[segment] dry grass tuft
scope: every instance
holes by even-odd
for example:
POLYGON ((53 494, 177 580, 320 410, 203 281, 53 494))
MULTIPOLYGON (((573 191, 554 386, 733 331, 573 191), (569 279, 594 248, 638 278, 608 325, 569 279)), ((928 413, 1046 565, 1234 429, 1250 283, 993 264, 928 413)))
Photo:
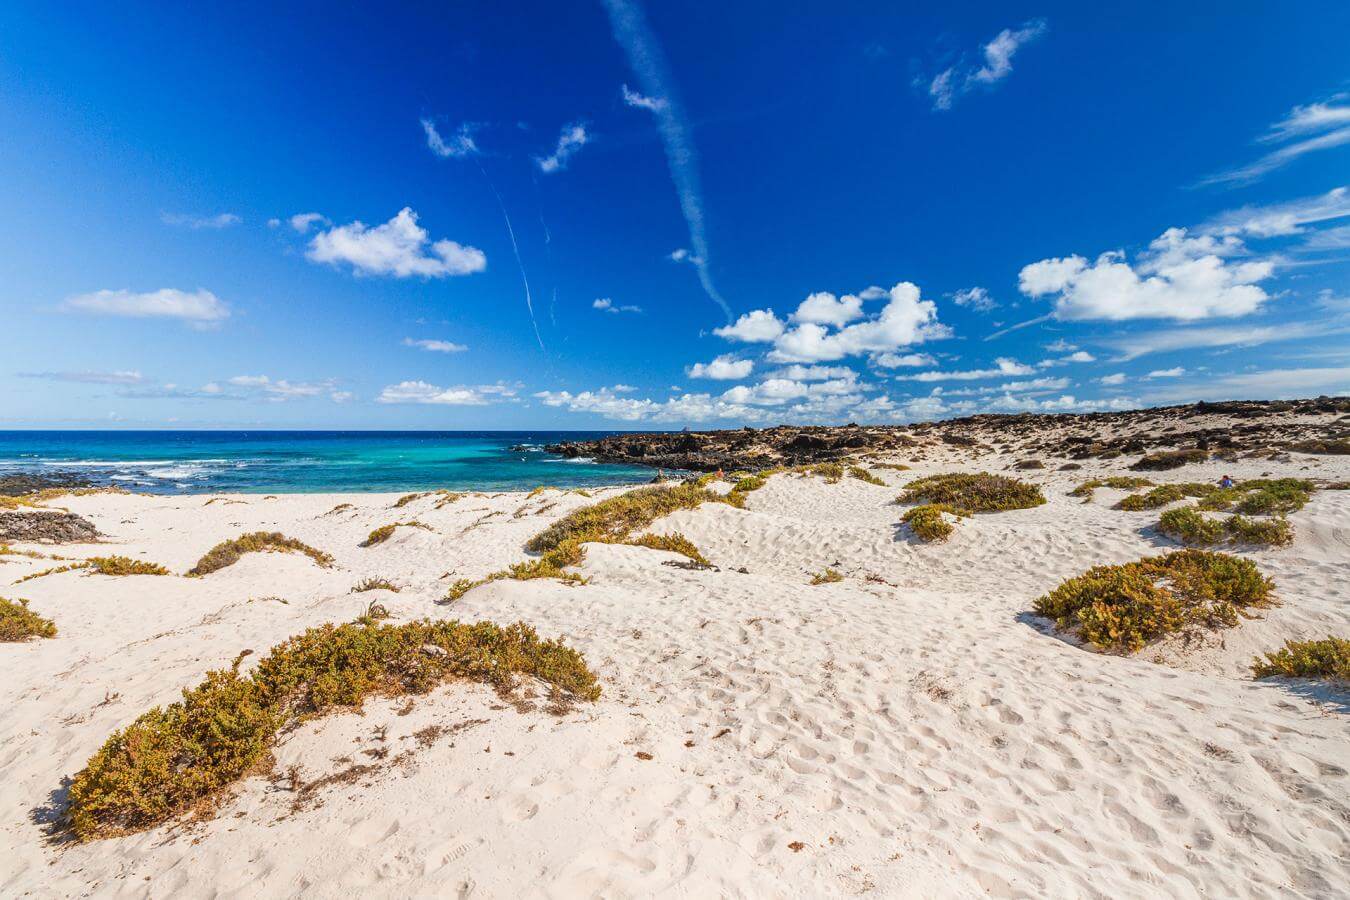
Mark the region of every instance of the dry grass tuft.
POLYGON ((844 580, 844 576, 837 571, 831 568, 827 568, 821 572, 814 575, 809 583, 814 586, 831 583, 836 583, 844 580))
POLYGON ((359 709, 366 697, 423 694, 449 679, 471 679, 509 690, 521 674, 548 682, 559 699, 596 700, 601 690, 581 655, 557 641, 541 639, 523 622, 503 628, 490 622, 421 621, 400 625, 377 624, 370 615, 363 622, 311 629, 280 644, 246 677, 235 668, 209 672, 204 681, 170 706, 151 709, 127 727, 112 734, 73 781, 69 789, 68 824, 76 840, 87 841, 143 831, 214 798, 239 778, 267 767, 276 735, 295 723, 319 717, 335 709, 359 709))
POLYGON ((886 487, 886 482, 874 475, 865 468, 858 466, 851 466, 848 470, 848 475, 852 477, 870 484, 886 487))
POLYGON ((245 554, 253 552, 300 552, 309 557, 321 567, 329 567, 334 559, 328 554, 278 532, 267 532, 259 531, 245 534, 237 538, 219 543, 206 553, 187 574, 192 577, 203 576, 235 564, 245 554))
POLYGON ((358 593, 376 590, 385 590, 396 593, 401 590, 398 586, 386 579, 377 577, 369 577, 361 580, 353 587, 351 593, 358 593))
POLYGON ((111 576, 140 575, 162 576, 171 575, 170 571, 165 567, 155 563, 137 560, 122 556, 113 556, 109 557, 92 557, 87 560, 87 567, 92 573, 111 576))

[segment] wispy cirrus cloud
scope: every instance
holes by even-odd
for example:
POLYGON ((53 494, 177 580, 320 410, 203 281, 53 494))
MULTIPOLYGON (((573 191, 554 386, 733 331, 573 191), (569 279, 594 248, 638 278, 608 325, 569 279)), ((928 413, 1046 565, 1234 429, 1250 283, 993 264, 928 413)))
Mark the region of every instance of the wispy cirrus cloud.
POLYGON ((126 290, 101 290, 66 298, 63 307, 68 310, 101 315, 130 318, 160 318, 175 319, 200 327, 206 327, 217 324, 229 316, 229 307, 210 291, 203 289, 191 292, 165 287, 157 291, 137 292, 126 290))
POLYGON ((479 150, 473 134, 481 127, 476 123, 462 122, 448 139, 440 134, 434 121, 425 117, 420 120, 427 142, 428 148, 437 156, 443 158, 463 158, 478 154, 479 150))
POLYGON ((630 304, 617 304, 610 298, 596 298, 592 304, 592 308, 601 311, 613 314, 630 313, 641 313, 643 309, 639 306, 630 304))
POLYGON ((152 380, 143 375, 139 371, 125 370, 109 372, 87 371, 24 372, 18 373, 19 377, 71 383, 129 386, 147 384, 152 380))
POLYGON ((406 206, 388 222, 372 227, 358 221, 319 232, 312 239, 305 256, 313 262, 335 265, 348 264, 356 274, 432 278, 473 274, 486 270, 486 256, 481 250, 449 240, 430 241, 428 232, 418 224, 418 215, 406 206))
POLYGON ((579 121, 563 126, 554 151, 548 156, 533 158, 540 171, 546 174, 552 174, 566 169, 572 157, 592 140, 588 132, 585 124, 579 121))
POLYGON ((242 223, 242 217, 232 213, 223 213, 205 216, 164 212, 161 216, 161 221, 165 224, 175 227, 187 228, 193 230, 218 230, 242 223))
POLYGON ((647 23, 641 8, 631 0, 603 0, 615 39, 623 50, 643 92, 638 94, 624 86, 625 103, 649 110, 655 118, 689 235, 691 251, 683 255, 695 268, 704 291, 720 308, 730 323, 732 316, 731 309, 717 289, 711 277, 709 248, 706 236, 704 208, 697 150, 678 92, 663 51, 647 23))
POLYGON ((415 339, 408 337, 402 341, 404 346, 417 348, 428 352, 449 353, 463 352, 468 349, 466 345, 455 343, 450 341, 434 339, 415 339))
POLYGON ((926 86, 935 110, 950 110, 958 98, 979 88, 990 88, 1006 78, 1012 73, 1012 60, 1020 48, 1042 36, 1049 30, 1045 19, 1032 19, 1015 29, 1005 29, 981 47, 977 62, 969 62, 964 59, 934 76, 926 86))
POLYGON ((1122 335, 1104 340, 1103 344, 1119 352, 1118 361, 1129 361, 1148 354, 1200 348, 1249 347, 1269 343, 1340 334, 1350 332, 1350 321, 1332 318, 1321 321, 1292 322, 1270 325, 1243 325, 1208 327, 1187 327, 1152 331, 1122 335))
POLYGON ((1252 182, 1309 154, 1350 144, 1350 99, 1344 94, 1338 94, 1329 101, 1302 106, 1295 106, 1285 118, 1271 125, 1267 133, 1258 139, 1259 143, 1284 145, 1267 153, 1250 163, 1206 177, 1198 185, 1238 185, 1252 182))

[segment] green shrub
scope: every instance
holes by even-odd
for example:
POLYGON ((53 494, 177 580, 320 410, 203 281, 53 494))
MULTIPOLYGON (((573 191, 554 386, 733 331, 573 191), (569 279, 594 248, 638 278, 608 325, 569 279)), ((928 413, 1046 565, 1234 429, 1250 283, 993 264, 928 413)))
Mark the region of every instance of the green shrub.
POLYGON ((886 486, 885 482, 861 466, 850 466, 847 471, 849 476, 873 485, 886 486))
POLYGON ((1285 518, 1279 517, 1268 519, 1250 519, 1236 513, 1224 523, 1230 542, 1237 544, 1253 544, 1273 546, 1286 546, 1293 542, 1293 528, 1285 518))
POLYGON ((33 637, 52 638, 58 631, 52 621, 30 610, 26 599, 11 600, 0 597, 0 642, 21 642, 33 637))
POLYGON ((696 508, 705 502, 728 502, 726 498, 693 484, 680 484, 669 487, 659 486, 640 488, 575 510, 529 540, 525 548, 532 552, 548 552, 567 542, 578 544, 589 542, 622 542, 635 532, 648 526, 657 519, 679 510, 696 508))
POLYGON ((1284 647, 1272 653, 1267 653, 1265 662, 1256 657, 1252 663, 1253 678, 1278 677, 1325 679, 1340 681, 1350 681, 1350 639, 1330 637, 1322 640, 1300 641, 1286 641, 1284 647))
POLYGON ((1192 482, 1160 485, 1142 494, 1133 494, 1121 499, 1116 506, 1121 509, 1131 511, 1155 509, 1189 497, 1208 497, 1219 490, 1216 486, 1203 483, 1192 482))
POLYGON ((81 561, 50 568, 27 574, 14 582, 16 584, 20 584, 32 580, 50 575, 59 574, 71 571, 84 569, 88 567, 89 563, 85 561, 81 561))
POLYGON ((950 473, 924 477, 909 483, 899 501, 945 504, 967 512, 988 512, 1030 508, 1044 504, 1046 500, 1039 487, 1010 477, 985 473, 950 473))
POLYGON ((907 525, 915 536, 926 542, 939 542, 947 540, 953 531, 953 526, 942 517, 943 511, 961 518, 966 513, 957 510, 946 504, 926 504, 911 508, 902 517, 902 522, 907 525))
POLYGON ((161 565, 150 562, 135 560, 122 556, 112 556, 110 557, 92 557, 87 560, 88 567, 93 573, 112 576, 135 575, 144 575, 163 576, 171 574, 169 570, 161 565))
POLYGON ((814 586, 823 584, 840 582, 844 580, 844 576, 837 571, 831 568, 827 568, 821 572, 814 575, 809 583, 814 586))
POLYGON ((242 535, 238 538, 219 543, 206 553, 187 574, 194 577, 206 575, 232 565, 246 553, 267 551, 276 552, 299 552, 308 556, 321 567, 332 565, 333 558, 328 554, 278 532, 267 532, 259 531, 242 535))
POLYGON ((893 470, 896 471, 907 471, 911 469, 911 466, 901 463, 873 462, 869 464, 872 468, 893 470))
POLYGON ((679 532, 667 535, 657 535, 647 534, 627 541, 631 545, 672 552, 682 555, 701 565, 712 565, 692 541, 679 532))
POLYGON ((85 841, 146 830, 212 798, 241 777, 265 767, 277 734, 295 723, 323 715, 334 708, 359 708, 366 697, 425 693, 446 680, 463 678, 509 688, 517 675, 529 675, 550 683, 560 695, 594 701, 601 690, 581 655, 557 641, 542 640, 523 622, 503 628, 489 622, 424 621, 395 626, 368 622, 313 628, 274 647, 250 675, 241 676, 236 669, 213 671, 178 702, 148 711, 127 727, 114 733, 75 777, 69 789, 68 822, 75 838, 85 841))
POLYGON ((1033 604, 1036 614, 1053 619, 1061 630, 1075 630, 1085 640, 1099 647, 1133 653, 1160 636, 1195 627, 1233 627, 1248 610, 1275 605, 1271 583, 1250 560, 1208 551, 1184 550, 1125 564, 1093 567, 1082 575, 1067 580, 1033 604))
POLYGON ((1165 451, 1152 454, 1147 454, 1131 466, 1131 469, 1141 471, 1161 471, 1179 468, 1187 464, 1205 462, 1209 457, 1208 451, 1197 449, 1165 451))
MULTIPOLYGON (((749 475, 735 482, 730 493, 738 496, 758 490, 763 487, 771 476, 787 471, 785 468, 775 467, 749 475)), ((743 505, 739 501, 736 505, 743 505)))
POLYGON ((1223 522, 1207 518, 1199 513, 1194 507, 1187 506, 1171 509, 1162 514, 1157 527, 1159 532, 1188 546, 1207 546, 1224 542, 1228 536, 1223 522))
POLYGON ((1310 500, 1315 487, 1314 483, 1305 479, 1284 478, 1275 480, 1253 479, 1238 484, 1230 488, 1214 490, 1205 495, 1199 506, 1203 510, 1221 511, 1233 509, 1246 515, 1264 515, 1287 514, 1301 509, 1310 500))
POLYGON ((384 542, 393 535, 397 527, 397 523, 391 523, 379 527, 371 531, 365 540, 361 542, 359 546, 364 547, 370 547, 384 542))
POLYGON ((822 477, 830 484, 838 483, 846 475, 842 464, 835 462, 822 462, 798 467, 794 471, 804 475, 814 475, 822 477))

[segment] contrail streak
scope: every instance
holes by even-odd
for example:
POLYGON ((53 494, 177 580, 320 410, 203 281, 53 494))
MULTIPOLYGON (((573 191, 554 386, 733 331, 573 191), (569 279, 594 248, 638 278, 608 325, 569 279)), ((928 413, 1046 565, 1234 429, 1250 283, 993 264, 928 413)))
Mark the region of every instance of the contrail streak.
POLYGON ((623 50, 643 90, 664 102, 649 106, 657 121, 669 167, 689 233, 692 257, 701 285, 709 297, 717 303, 730 323, 733 317, 730 308, 715 287, 709 272, 709 254, 704 225, 704 218, 697 152, 691 136, 686 117, 662 50, 648 26, 641 8, 629 0, 602 0, 608 14, 615 39, 623 50))
POLYGON ((524 286, 527 307, 535 335, 541 350, 546 350, 535 319, 528 277, 519 250, 517 241, 512 224, 501 196, 487 175, 484 168, 475 157, 475 162, 489 187, 498 201, 513 248, 524 286))

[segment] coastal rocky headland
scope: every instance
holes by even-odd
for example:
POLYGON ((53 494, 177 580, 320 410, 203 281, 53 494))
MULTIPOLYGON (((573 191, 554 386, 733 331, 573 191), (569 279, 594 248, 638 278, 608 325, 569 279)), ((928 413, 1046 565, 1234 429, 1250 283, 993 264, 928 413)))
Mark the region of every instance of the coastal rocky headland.
POLYGON ((569 458, 588 457, 598 461, 694 471, 751 470, 815 463, 901 450, 920 459, 929 451, 944 445, 982 451, 1103 459, 1160 448, 1209 450, 1226 453, 1260 452, 1323 446, 1350 453, 1350 397, 1321 397, 1289 401, 1242 401, 1193 404, 1118 412, 1078 414, 989 414, 903 426, 856 425, 834 426, 777 426, 772 428, 620 434, 596 440, 563 442, 546 446, 547 451, 569 458))

